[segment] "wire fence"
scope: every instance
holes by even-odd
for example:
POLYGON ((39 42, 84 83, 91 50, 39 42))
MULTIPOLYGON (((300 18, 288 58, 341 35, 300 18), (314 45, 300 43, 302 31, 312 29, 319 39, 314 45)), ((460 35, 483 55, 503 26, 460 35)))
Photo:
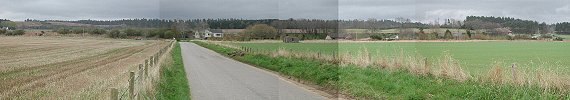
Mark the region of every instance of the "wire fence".
POLYGON ((153 99, 149 97, 144 97, 143 93, 144 94, 148 94, 151 92, 150 91, 146 89, 152 89, 154 88, 149 88, 147 87, 156 83, 156 77, 152 77, 154 76, 148 72, 152 70, 156 71, 161 68, 160 67, 160 61, 162 56, 163 56, 170 51, 175 44, 175 40, 173 40, 169 41, 169 45, 163 47, 159 47, 160 49, 155 53, 147 59, 146 59, 140 64, 137 65, 138 69, 129 72, 128 77, 129 75, 128 82, 128 91, 120 91, 120 89, 116 88, 110 88, 110 97, 108 97, 112 100, 123 100, 130 99, 128 100, 149 99, 153 99))

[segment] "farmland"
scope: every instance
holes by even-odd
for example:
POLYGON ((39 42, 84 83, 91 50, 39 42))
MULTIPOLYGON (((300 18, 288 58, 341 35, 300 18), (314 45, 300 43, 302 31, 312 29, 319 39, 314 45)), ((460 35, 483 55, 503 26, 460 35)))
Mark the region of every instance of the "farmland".
MULTIPOLYGON (((90 37, 35 37, 17 36, 15 37, 0 37, 0 76, 0 99, 14 98, 25 99, 33 98, 38 99, 71 99, 100 98, 98 99, 108 98, 110 88, 117 88, 122 98, 126 95, 129 71, 133 71, 137 70, 136 65, 144 63, 146 59, 156 53, 162 47, 168 46, 169 42, 158 40, 120 40, 104 38, 90 37)), ((153 75, 158 73, 158 68, 152 68, 148 71, 153 75)))
POLYGON ((565 59, 570 57, 570 53, 566 50, 570 50, 570 43, 566 42, 549 42, 527 41, 487 41, 485 42, 337 42, 326 43, 322 42, 308 42, 295 44, 270 42, 254 43, 232 43, 238 45, 256 49, 273 50, 280 48, 291 49, 297 51, 304 51, 321 52, 324 54, 331 54, 335 52, 344 53, 350 53, 356 56, 355 53, 362 52, 364 48, 368 51, 374 60, 377 56, 386 57, 392 57, 398 54, 402 53, 405 55, 425 57, 432 61, 434 61, 441 58, 446 51, 449 55, 458 60, 461 66, 471 73, 475 74, 487 71, 495 62, 500 63, 504 66, 508 66, 512 63, 517 63, 520 68, 529 69, 543 68, 550 69, 555 69, 562 72, 570 72, 570 69, 566 68, 566 65, 570 65, 570 61, 565 59))
MULTIPOLYGON (((478 46, 487 45, 494 46, 513 45, 514 43, 504 41, 482 42, 425 42, 429 44, 425 44, 418 42, 345 42, 337 43, 333 42, 327 43, 309 43, 285 44, 268 41, 249 43, 236 43, 232 45, 231 43, 209 42, 217 45, 206 44, 201 42, 196 43, 225 55, 231 56, 235 59, 271 70, 277 71, 283 74, 309 81, 320 86, 337 89, 342 94, 346 95, 359 99, 476 99, 543 99, 568 98, 568 93, 564 91, 568 85, 568 78, 561 76, 542 70, 529 70, 533 73, 524 73, 528 66, 518 65, 524 70, 512 69, 506 63, 501 70, 492 64, 487 65, 490 67, 479 67, 474 69, 466 68, 468 66, 455 66, 455 62, 445 54, 432 53, 432 55, 445 57, 439 57, 430 58, 430 65, 423 65, 423 60, 419 63, 414 63, 418 60, 406 60, 409 58, 431 54, 418 52, 418 55, 409 55, 403 58, 405 61, 397 61, 402 58, 393 53, 393 57, 370 57, 374 60, 384 61, 388 60, 391 64, 386 65, 381 63, 370 66, 365 66, 350 64, 342 64, 347 58, 352 58, 341 54, 336 54, 336 60, 326 60, 328 55, 338 52, 350 51, 357 52, 368 52, 362 47, 350 47, 345 45, 353 45, 357 46, 368 45, 378 45, 384 43, 390 44, 391 43, 403 46, 393 47, 399 49, 387 49, 393 51, 379 51, 382 52, 390 52, 385 54, 389 54, 399 50, 402 54, 412 52, 404 49, 407 43, 414 43, 440 48, 430 43, 456 48, 461 47, 453 44, 456 43, 474 43, 474 45, 468 44, 460 44, 463 46, 478 46), (233 49, 237 46, 251 47, 245 50, 246 55, 242 56, 235 56, 233 50, 238 50, 244 48, 233 49), (463 67, 469 72, 475 72, 479 71, 481 73, 464 74, 462 69, 456 67, 463 67), (287 48, 292 50, 275 49, 277 48, 287 48), (315 56, 313 52, 321 52, 315 56), (431 61, 438 58, 439 62, 431 61), (268 51, 270 48, 277 51, 268 51), (517 73, 508 73, 512 71, 517 73)), ((351 55, 353 59, 362 60, 366 60, 368 55, 362 55, 358 53, 351 55)), ((546 42, 536 42, 537 44, 544 45, 561 46, 559 45, 553 45, 546 42)), ((419 49, 415 44, 405 48, 412 49, 419 49)), ((447 55, 457 55, 457 53, 450 51, 456 49, 450 49, 447 55)), ((498 53, 481 53, 481 55, 500 54, 498 53)), ((564 69, 562 64, 556 68, 551 66, 548 68, 555 68, 564 69)), ((482 59, 487 56, 483 56, 476 59, 482 59)), ((489 50, 479 49, 480 50, 490 52, 489 50)), ((460 59, 459 62, 467 62, 460 59)), ((426 52, 432 50, 430 49, 423 51, 426 52)), ((557 48, 565 50, 567 48, 557 48)), ((520 55, 524 53, 514 53, 520 55)), ((525 55, 528 56, 537 56, 535 55, 525 55)), ((542 57, 551 57, 549 56, 539 56, 542 57)))
MULTIPOLYGON (((424 29, 424 32, 429 33, 436 32, 440 33, 444 33, 446 30, 450 30, 452 32, 464 32, 468 31, 464 29, 460 29, 444 28, 438 28, 436 29, 424 29)), ((348 33, 368 33, 371 31, 368 29, 344 29, 342 30, 348 33)), ((379 30, 376 32, 373 33, 398 33, 401 31, 398 29, 382 29, 384 30, 379 30)), ((417 28, 409 28, 414 32, 418 32, 421 31, 417 28)))

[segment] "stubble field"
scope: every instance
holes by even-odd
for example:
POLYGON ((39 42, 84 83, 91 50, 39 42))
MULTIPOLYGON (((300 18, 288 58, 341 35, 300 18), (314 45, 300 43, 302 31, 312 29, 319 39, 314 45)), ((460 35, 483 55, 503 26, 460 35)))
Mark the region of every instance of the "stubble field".
MULTIPOLYGON (((31 37, 21 36, 13 37, 5 36, 0 36, 0 99, 16 98, 23 99, 29 98, 42 99, 76 99, 95 98, 104 99, 108 98, 109 88, 117 88, 122 95, 127 91, 128 79, 128 72, 137 70, 136 65, 143 63, 147 59, 158 51, 161 47, 165 47, 170 42, 159 40, 120 40, 101 38, 93 38, 85 37, 81 38, 71 37, 31 37)), ((158 74, 158 68, 151 68, 157 70, 150 70, 150 73, 158 74)))

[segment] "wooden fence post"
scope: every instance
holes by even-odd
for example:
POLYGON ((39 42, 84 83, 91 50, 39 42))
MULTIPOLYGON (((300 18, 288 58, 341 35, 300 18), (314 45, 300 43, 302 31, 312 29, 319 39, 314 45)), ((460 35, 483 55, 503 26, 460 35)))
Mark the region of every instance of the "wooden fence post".
POLYGON ((149 60, 147 59, 145 59, 145 66, 148 67, 149 65, 149 60))
POLYGON ((135 72, 133 71, 131 71, 130 74, 129 89, 130 98, 133 99, 134 99, 134 94, 135 96, 134 90, 135 72))
POLYGON ((115 88, 111 88, 110 100, 118 100, 118 90, 115 88))
POLYGON ((144 78, 140 76, 142 76, 146 73, 143 72, 147 69, 144 69, 144 66, 141 64, 139 64, 139 79, 140 79, 144 78))
POLYGON ((153 57, 152 55, 149 59, 150 66, 153 67, 154 65, 153 57))
POLYGON ((155 64, 157 64, 159 59, 159 54, 157 52, 155 55, 155 64))
MULTIPOLYGON (((145 78, 148 77, 148 66, 144 66, 144 68, 145 74, 144 72, 145 78)), ((142 64, 141 65, 142 67, 142 64)))
POLYGON ((514 82, 517 83, 518 82, 517 78, 516 74, 517 76, 516 68, 516 66, 517 68, 516 63, 513 63, 511 67, 512 69, 512 77, 514 82))

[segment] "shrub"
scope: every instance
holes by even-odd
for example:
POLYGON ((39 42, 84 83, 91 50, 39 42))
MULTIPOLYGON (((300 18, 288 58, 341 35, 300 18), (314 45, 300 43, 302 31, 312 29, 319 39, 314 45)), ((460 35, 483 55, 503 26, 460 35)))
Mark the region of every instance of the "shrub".
POLYGON ((565 38, 558 36, 554 35, 552 39, 554 41, 563 41, 565 38))
POLYGON ((0 32, 0 34, 4 34, 7 33, 7 30, 1 29, 0 32))
POLYGON ((109 34, 108 34, 110 38, 119 38, 119 34, 122 33, 118 30, 111 30, 113 31, 109 32, 109 34))
POLYGON ((369 37, 376 40, 384 40, 385 36, 382 34, 374 34, 369 37))
POLYGON ((21 35, 25 34, 25 31, 23 30, 14 30, 16 31, 7 32, 6 35, 10 35, 13 36, 17 35, 21 35))
POLYGON ((108 32, 106 30, 102 29, 94 29, 89 33, 92 34, 98 34, 98 35, 102 34, 106 34, 108 32))
POLYGON ((467 30, 466 33, 469 39, 470 38, 472 37, 472 34, 470 30, 467 30))
POLYGON ((247 34, 250 34, 251 38, 262 39, 266 39, 277 38, 279 37, 277 33, 277 29, 276 29, 273 27, 266 24, 255 24, 257 25, 250 26, 246 28, 243 32, 247 34))
POLYGON ((66 28, 65 28, 61 28, 55 31, 60 34, 68 34, 72 32, 68 29, 66 28))
POLYGON ((84 29, 76 28, 75 27, 72 31, 72 33, 77 34, 85 33, 84 29))
POLYGON ((169 30, 165 32, 161 35, 161 38, 170 39, 172 38, 177 34, 173 31, 169 30))
POLYGON ((447 39, 453 39, 453 36, 450 30, 446 30, 445 35, 444 33, 444 38, 447 39))
POLYGON ((434 39, 440 39, 441 37, 440 38, 439 33, 435 32, 432 32, 431 35, 434 39))
POLYGON ((429 38, 429 34, 427 34, 425 33, 423 28, 420 28, 419 36, 419 40, 428 40, 429 38))
POLYGON ((142 36, 142 31, 141 30, 133 29, 126 29, 122 31, 128 35, 126 36, 142 36))
POLYGON ((382 33, 380 34, 374 34, 370 35, 370 38, 377 40, 386 40, 386 38, 392 38, 396 35, 394 34, 390 34, 382 33))
POLYGON ((128 35, 126 33, 122 32, 120 32, 117 37, 119 38, 123 38, 123 39, 128 37, 128 35))
POLYGON ((161 30, 159 29, 151 29, 153 30, 148 30, 147 34, 146 35, 147 38, 156 37, 156 36, 160 36, 161 30))
POLYGON ((224 34, 224 37, 223 35, 222 40, 227 41, 249 41, 249 37, 248 37, 243 34, 239 34, 235 33, 237 34, 224 34))

